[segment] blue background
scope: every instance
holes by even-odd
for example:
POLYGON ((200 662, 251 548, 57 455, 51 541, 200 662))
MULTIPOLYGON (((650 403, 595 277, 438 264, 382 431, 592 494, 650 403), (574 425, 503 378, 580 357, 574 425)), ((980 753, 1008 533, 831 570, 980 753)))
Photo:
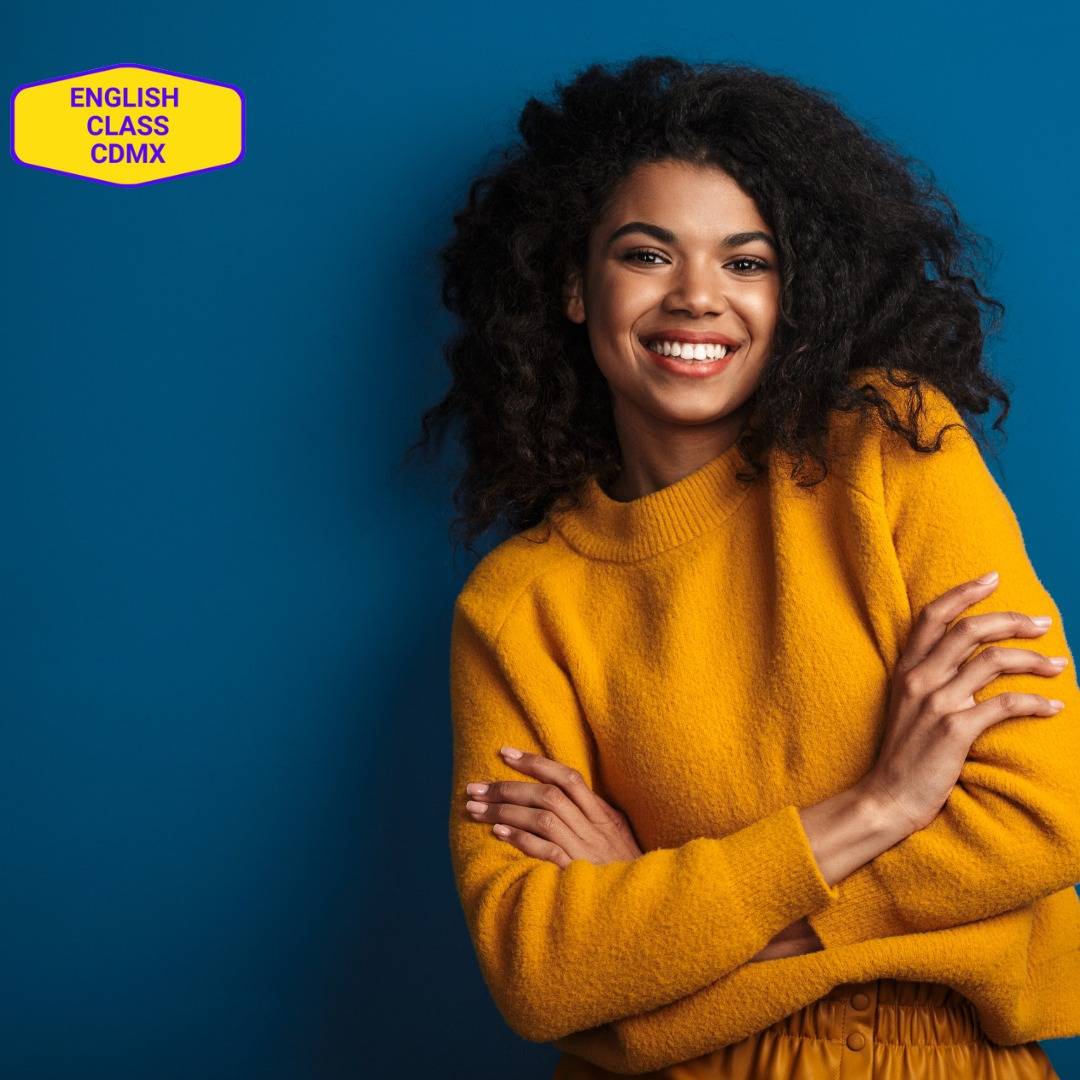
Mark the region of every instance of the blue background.
MULTIPOLYGON (((925 162, 998 255, 989 288, 1009 309, 989 362, 1015 389, 1002 483, 1022 524, 1032 560, 1075 636, 1080 633, 1077 575, 1075 269, 1077 242, 1076 15, 1044 4, 750 5, 549 2, 529 10, 496 5, 213 4, 17 4, 6 9, 0 47, 6 94, 19 85, 113 64, 139 63, 240 86, 247 100, 247 154, 237 166, 141 188, 121 189, 7 163, 2 176, 4 357, 2 401, 4 693, 0 1074, 13 1078, 128 1078, 549 1077, 558 1053, 521 1040, 503 1024, 480 978, 450 875, 445 816, 450 764, 447 667, 451 604, 472 562, 449 549, 451 447, 434 468, 396 466, 446 382, 435 256, 469 182, 513 131, 519 107, 588 63, 668 51, 689 60, 745 60, 834 92, 850 113, 925 162)), ((1043 1043, 1063 1079, 1080 1076, 1077 1040, 1043 1043)))

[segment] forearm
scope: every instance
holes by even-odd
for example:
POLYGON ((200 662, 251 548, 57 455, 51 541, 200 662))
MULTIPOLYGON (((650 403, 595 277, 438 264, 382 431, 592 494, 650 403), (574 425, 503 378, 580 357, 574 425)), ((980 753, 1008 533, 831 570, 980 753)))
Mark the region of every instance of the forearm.
MULTIPOLYGON (((555 1042, 556 1047, 612 1070, 626 1071, 629 1064, 636 1071, 659 1068, 669 1062, 647 1057, 645 1048, 685 1040, 687 1057, 707 1052, 700 1044, 702 1032, 707 1029, 714 996, 721 992, 719 982, 647 1013, 628 1015, 586 1031, 578 1032, 555 1042)), ((908 832, 858 786, 798 811, 820 869, 831 886, 840 881, 907 836, 908 832)), ((818 951, 824 947, 809 920, 803 917, 779 932, 750 962, 757 962, 818 951)))
MULTIPOLYGON (((831 885, 841 880, 905 837, 908 833, 879 808, 877 804, 856 788, 848 790, 800 811, 800 816, 823 874, 831 885)), ((755 962, 818 951, 825 947, 809 919, 804 916, 779 932, 750 961, 755 962)))
POLYGON ((822 874, 830 885, 836 884, 911 834, 911 827, 889 812, 859 786, 855 786, 810 806, 800 809, 799 814, 822 874))
MULTIPOLYGON (((883 937, 932 931, 994 917, 1072 887, 1080 878, 1080 696, 1074 667, 1051 678, 1024 670, 1002 674, 972 694, 975 707, 1002 693, 1037 694, 1064 699, 1066 708, 1053 716, 1015 717, 989 725, 971 744, 957 782, 935 820, 855 872, 840 885, 840 899, 808 917, 827 949, 883 937)), ((1001 573, 998 588, 965 612, 977 616, 994 610, 1049 614, 1054 622, 1036 646, 1039 653, 1069 656, 1062 615, 1033 566, 1017 517, 955 406, 937 387, 924 383, 923 403, 931 441, 940 424, 950 425, 937 453, 915 453, 905 438, 884 427, 875 428, 881 477, 878 518, 881 548, 896 550, 892 594, 908 599, 895 613, 900 626, 953 586, 994 567, 1001 573)), ((878 388, 900 409, 908 402, 907 395, 882 378, 878 388)), ((996 639, 994 647, 1030 647, 1030 639, 996 639)), ((878 467, 871 456, 867 476, 878 467)))

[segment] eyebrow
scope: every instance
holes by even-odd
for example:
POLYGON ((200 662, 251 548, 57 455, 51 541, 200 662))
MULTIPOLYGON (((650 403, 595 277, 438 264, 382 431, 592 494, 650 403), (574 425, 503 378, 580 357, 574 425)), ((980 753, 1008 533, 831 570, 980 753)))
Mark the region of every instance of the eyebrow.
MULTIPOLYGON (((664 243, 673 244, 677 243, 677 236, 671 231, 651 223, 640 221, 631 221, 617 228, 608 238, 605 249, 621 236, 634 232, 645 233, 664 243)), ((777 249, 774 238, 768 233, 761 231, 745 231, 730 234, 721 238, 720 245, 726 247, 741 246, 756 241, 764 241, 775 253, 777 249)))

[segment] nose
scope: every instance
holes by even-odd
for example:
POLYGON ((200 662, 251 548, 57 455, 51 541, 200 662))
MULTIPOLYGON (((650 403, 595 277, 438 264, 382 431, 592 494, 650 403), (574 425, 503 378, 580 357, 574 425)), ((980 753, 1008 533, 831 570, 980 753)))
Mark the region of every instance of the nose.
POLYGON ((725 311, 729 305, 725 290, 725 282, 721 269, 701 265, 692 265, 688 262, 684 264, 682 269, 665 299, 665 310, 674 313, 687 313, 696 318, 725 311))

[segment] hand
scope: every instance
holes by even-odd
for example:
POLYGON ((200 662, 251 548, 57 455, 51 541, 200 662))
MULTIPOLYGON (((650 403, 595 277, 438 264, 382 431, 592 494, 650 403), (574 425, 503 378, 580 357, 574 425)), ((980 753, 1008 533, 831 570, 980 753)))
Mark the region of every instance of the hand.
POLYGON ((591 790, 578 770, 539 755, 523 752, 515 760, 502 749, 501 756, 507 765, 541 782, 495 781, 486 783, 486 791, 479 792, 475 783, 467 784, 468 810, 474 821, 493 823, 496 835, 508 828, 503 838, 528 855, 550 861, 564 869, 573 859, 584 859, 598 865, 614 861, 634 859, 642 854, 625 815, 591 790))
POLYGON ((1003 692, 976 705, 973 693, 1004 672, 1030 672, 1049 677, 1060 673, 1068 659, 1056 666, 1043 654, 1027 649, 990 646, 969 661, 970 652, 981 642, 1044 634, 1046 629, 1027 615, 1009 611, 967 616, 947 625, 967 608, 989 595, 998 582, 969 581, 946 592, 923 608, 897 665, 892 683, 885 737, 874 765, 859 785, 914 833, 927 826, 939 814, 957 780, 974 739, 993 724, 1013 717, 1054 716, 1059 709, 1046 697, 1033 693, 1003 692))

